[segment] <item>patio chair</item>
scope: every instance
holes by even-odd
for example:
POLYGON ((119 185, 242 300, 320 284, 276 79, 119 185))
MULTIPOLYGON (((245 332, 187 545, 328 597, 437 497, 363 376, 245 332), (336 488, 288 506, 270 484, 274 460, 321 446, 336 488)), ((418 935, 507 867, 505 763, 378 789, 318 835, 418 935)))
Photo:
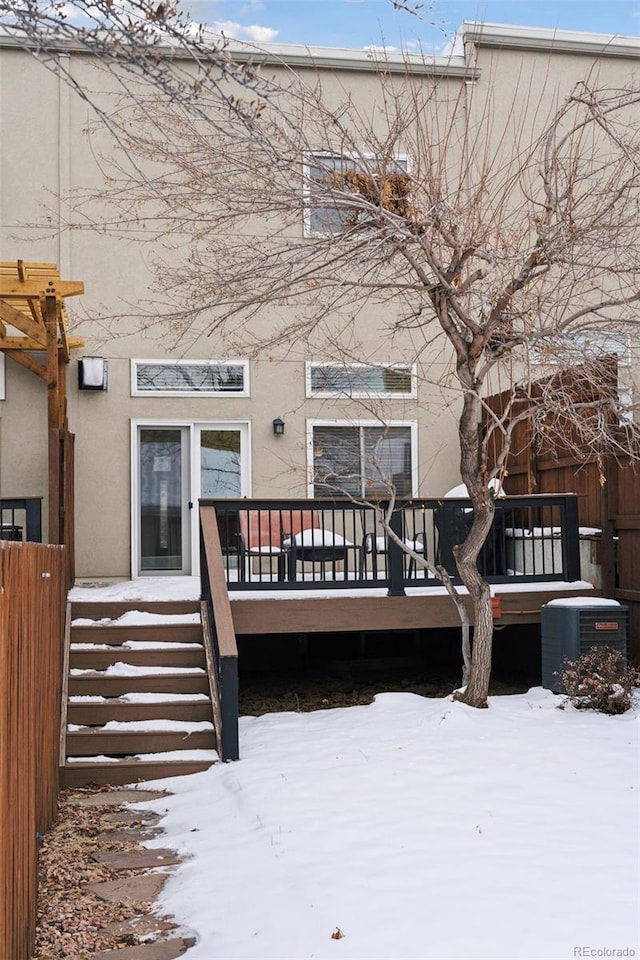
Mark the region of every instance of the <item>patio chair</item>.
POLYGON ((252 558, 277 560, 277 579, 284 581, 285 577, 286 557, 288 550, 283 545, 283 537, 282 514, 279 509, 269 510, 239 510, 238 552, 239 556, 239 577, 241 581, 246 582, 250 563, 252 558))
MULTIPOLYGON (((378 535, 371 532, 366 532, 363 539, 360 563, 360 579, 366 579, 367 556, 371 558, 371 566, 374 580, 378 578, 378 562, 380 557, 384 557, 384 564, 386 568, 386 559, 389 549, 389 539, 386 533, 378 535)), ((403 543, 417 554, 424 555, 425 551, 425 546, 423 534, 419 532, 412 538, 406 536, 405 524, 403 518, 403 543)), ((413 576, 416 570, 416 560, 410 556, 408 571, 409 578, 413 576)))
POLYGON ((346 579, 348 571, 348 551, 361 549, 341 534, 323 527, 318 511, 302 510, 283 511, 283 525, 285 529, 283 547, 288 553, 288 579, 295 582, 297 575, 297 562, 307 562, 325 564, 332 564, 334 580, 336 578, 336 563, 345 562, 344 575, 346 579))

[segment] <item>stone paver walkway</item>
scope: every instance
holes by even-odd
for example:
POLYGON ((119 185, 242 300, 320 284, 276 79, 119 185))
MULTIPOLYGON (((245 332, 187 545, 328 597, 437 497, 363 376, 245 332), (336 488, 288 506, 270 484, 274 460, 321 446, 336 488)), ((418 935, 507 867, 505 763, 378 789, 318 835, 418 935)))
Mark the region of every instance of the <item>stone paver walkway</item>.
MULTIPOLYGON (((175 851, 163 848, 143 848, 141 842, 161 833, 161 816, 152 811, 124 808, 105 814, 104 821, 113 828, 104 831, 105 850, 94 853, 92 858, 114 872, 114 879, 86 885, 86 889, 103 900, 112 901, 128 901, 139 906, 139 913, 129 920, 113 922, 101 931, 116 938, 132 940, 131 946, 102 950, 93 955, 94 960, 173 960, 183 955, 195 942, 195 936, 175 935, 178 928, 171 918, 158 918, 153 913, 153 906, 174 866, 180 863, 180 858, 175 851), (115 842, 139 844, 137 849, 120 852, 111 849, 115 842), (117 876, 121 872, 127 876, 117 876)), ((166 795, 158 791, 122 789, 88 794, 81 799, 81 804, 90 807, 120 807, 125 804, 159 799, 166 795)))

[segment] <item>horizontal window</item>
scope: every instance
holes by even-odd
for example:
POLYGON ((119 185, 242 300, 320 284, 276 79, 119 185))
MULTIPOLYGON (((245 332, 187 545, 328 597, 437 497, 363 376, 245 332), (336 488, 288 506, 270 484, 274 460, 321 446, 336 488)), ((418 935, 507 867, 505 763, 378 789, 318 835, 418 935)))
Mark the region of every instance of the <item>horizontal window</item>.
POLYGON ((307 364, 307 396, 340 397, 338 396, 365 397, 375 396, 384 397, 414 397, 416 393, 415 366, 398 364, 382 365, 322 363, 312 362, 307 364))
POLYGON ((411 425, 384 426, 361 425, 316 424, 311 427, 311 435, 313 470, 313 496, 320 497, 344 494, 358 498, 387 498, 392 487, 399 497, 410 497, 413 492, 413 429, 411 425))
POLYGON ((532 349, 532 361, 539 364, 548 363, 578 363, 606 356, 616 356, 620 365, 628 365, 630 361, 630 334, 619 331, 582 330, 566 335, 560 335, 546 346, 544 341, 532 349))
POLYGON ((248 364, 244 361, 224 363, 211 361, 180 361, 132 360, 132 395, 155 395, 170 396, 193 395, 234 395, 249 396, 248 374, 248 364))
POLYGON ((358 157, 325 153, 309 154, 306 161, 307 201, 305 207, 305 230, 308 235, 330 235, 341 234, 354 229, 366 229, 372 224, 371 205, 381 205, 390 211, 405 215, 409 201, 408 159, 403 157, 384 159, 369 155, 358 157))

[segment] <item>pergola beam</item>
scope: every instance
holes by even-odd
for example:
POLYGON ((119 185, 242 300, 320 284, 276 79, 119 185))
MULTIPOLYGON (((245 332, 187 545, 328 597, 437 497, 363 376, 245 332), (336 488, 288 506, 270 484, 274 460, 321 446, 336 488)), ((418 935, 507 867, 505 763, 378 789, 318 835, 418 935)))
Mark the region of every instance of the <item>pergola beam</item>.
POLYGON ((60 298, 84 294, 84 283, 73 281, 52 280, 44 283, 42 279, 30 277, 23 284, 17 279, 0 275, 0 299, 9 300, 23 300, 27 298, 39 298, 43 293, 55 295, 60 298))
MULTIPOLYGON (((46 335, 41 324, 36 321, 32 316, 17 309, 8 302, 0 299, 0 318, 4 324, 8 324, 19 330, 25 335, 38 343, 40 349, 46 348, 46 335)), ((3 331, 3 339, 6 338, 6 331, 3 331)))
POLYGON ((67 485, 72 485, 72 458, 68 451, 73 447, 67 426, 66 370, 72 348, 84 346, 84 339, 67 336, 67 319, 63 298, 84 293, 84 284, 78 281, 61 281, 56 264, 27 262, 20 260, 0 263, 0 349, 47 384, 49 539, 50 543, 66 543, 66 530, 70 538, 68 542, 72 552, 72 516, 66 516, 67 506, 73 503, 72 489, 67 499, 67 485), (33 359, 33 351, 43 356, 43 363, 33 359), (12 329, 7 336, 7 327, 12 329))
POLYGON ((47 380, 47 369, 45 365, 36 361, 27 353, 20 351, 13 351, 11 354, 12 359, 20 365, 21 365, 31 372, 35 374, 46 382, 47 380))
MULTIPOLYGON (((37 352, 46 352, 46 344, 28 337, 4 336, 0 336, 0 349, 12 355, 20 351, 37 352)), ((76 349, 85 346, 85 339, 78 337, 66 337, 66 341, 70 349, 76 349)))

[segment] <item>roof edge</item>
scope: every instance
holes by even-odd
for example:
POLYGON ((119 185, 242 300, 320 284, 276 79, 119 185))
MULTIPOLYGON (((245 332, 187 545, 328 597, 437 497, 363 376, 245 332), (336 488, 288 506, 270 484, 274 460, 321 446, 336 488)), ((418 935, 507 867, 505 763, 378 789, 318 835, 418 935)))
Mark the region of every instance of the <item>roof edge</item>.
POLYGON ((474 43, 479 46, 520 49, 524 50, 562 52, 602 56, 640 58, 640 37, 521 26, 512 26, 500 24, 464 21, 458 32, 465 44, 474 43))
MULTIPOLYGON (((297 44, 256 44, 238 41, 226 41, 224 51, 230 58, 242 63, 248 62, 311 69, 330 69, 354 71, 435 76, 447 76, 453 78, 475 79, 480 75, 480 69, 468 64, 463 56, 451 54, 446 56, 410 54, 404 54, 400 51, 380 49, 358 49, 312 46, 297 44)), ((40 43, 5 26, 0 26, 0 47, 10 47, 51 54, 60 53, 83 53, 93 57, 93 51, 81 43, 44 35, 40 43)), ((169 57, 186 58, 189 54, 177 43, 168 43, 155 49, 169 57)), ((211 40, 212 50, 216 42, 213 34, 211 40)))
POLYGON ((317 67, 350 70, 382 70, 393 73, 405 73, 435 75, 444 75, 467 78, 479 75, 479 70, 469 65, 463 56, 457 55, 442 56, 436 55, 405 54, 400 51, 380 49, 358 49, 311 46, 299 44, 263 44, 259 45, 231 42, 227 48, 232 56, 242 61, 249 60, 256 62, 275 63, 279 62, 292 66, 313 68, 317 67))

